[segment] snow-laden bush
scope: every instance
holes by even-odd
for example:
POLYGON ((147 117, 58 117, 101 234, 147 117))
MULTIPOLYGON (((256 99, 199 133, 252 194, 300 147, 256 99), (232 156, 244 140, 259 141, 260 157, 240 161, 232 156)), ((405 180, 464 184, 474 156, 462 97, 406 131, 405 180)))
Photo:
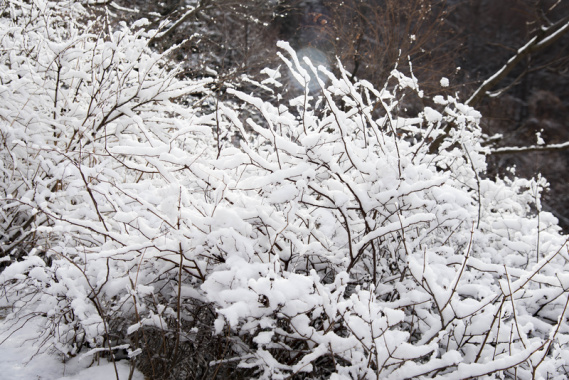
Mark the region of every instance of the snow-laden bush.
POLYGON ((164 57, 147 50, 149 35, 125 27, 97 30, 78 4, 8 1, 3 4, 0 61, 0 115, 3 260, 9 265, 0 275, 4 304, 14 308, 9 318, 16 328, 32 317, 42 318, 45 329, 40 341, 68 356, 104 353, 122 348, 153 378, 236 377, 274 379, 294 377, 343 379, 382 378, 565 378, 569 332, 566 322, 569 282, 566 241, 551 215, 541 210, 540 193, 547 184, 542 180, 484 178, 485 160, 477 112, 453 97, 423 98, 416 79, 395 70, 381 90, 364 81, 352 81, 339 64, 338 75, 299 60, 287 43, 280 43, 284 71, 265 69, 266 78, 256 95, 229 89, 230 101, 191 103, 191 93, 207 94, 206 84, 179 80, 164 57), (288 89, 301 88, 296 97, 281 96, 288 89))

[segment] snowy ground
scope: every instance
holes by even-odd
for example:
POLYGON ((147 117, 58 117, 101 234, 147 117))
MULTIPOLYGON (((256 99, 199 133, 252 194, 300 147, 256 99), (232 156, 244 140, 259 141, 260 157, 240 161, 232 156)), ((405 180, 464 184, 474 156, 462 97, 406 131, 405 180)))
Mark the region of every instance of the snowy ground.
MULTIPOLYGON (((0 346, 0 379, 21 380, 112 380, 116 378, 112 363, 101 362, 100 366, 94 366, 90 368, 86 368, 91 362, 90 358, 79 359, 75 358, 64 364, 58 357, 47 353, 36 354, 38 347, 34 340, 37 335, 37 326, 31 323, 21 330, 9 337, 5 330, 5 324, 0 320, 0 342, 4 342, 0 346)), ((128 380, 129 368, 126 362, 117 362, 120 380, 128 380)), ((136 371, 132 380, 144 380, 144 376, 136 371)))

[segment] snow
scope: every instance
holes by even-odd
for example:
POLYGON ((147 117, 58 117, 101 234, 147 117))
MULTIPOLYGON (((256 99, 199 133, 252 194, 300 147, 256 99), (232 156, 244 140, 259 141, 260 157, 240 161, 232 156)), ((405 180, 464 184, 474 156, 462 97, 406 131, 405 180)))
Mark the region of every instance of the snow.
POLYGON ((433 101, 437 104, 444 105, 448 104, 448 102, 444 97, 440 95, 435 95, 437 96, 433 97, 433 101))
MULTIPOLYGON (((103 380, 116 379, 115 370, 113 364, 103 359, 91 366, 90 357, 79 361, 79 357, 69 359, 64 363, 60 357, 54 353, 50 353, 48 349, 41 349, 36 342, 41 327, 36 323, 40 320, 32 320, 22 328, 10 335, 9 326, 5 320, 0 321, 0 342, 0 378, 10 380, 103 380)), ((125 380, 129 378, 130 369, 128 363, 120 360, 117 365, 120 380, 125 380)), ((144 375, 135 369, 132 380, 144 380, 144 375)))
POLYGON ((441 114, 437 111, 429 107, 425 107, 424 114, 425 112, 425 117, 428 122, 433 123, 439 122, 443 119, 443 115, 441 114))

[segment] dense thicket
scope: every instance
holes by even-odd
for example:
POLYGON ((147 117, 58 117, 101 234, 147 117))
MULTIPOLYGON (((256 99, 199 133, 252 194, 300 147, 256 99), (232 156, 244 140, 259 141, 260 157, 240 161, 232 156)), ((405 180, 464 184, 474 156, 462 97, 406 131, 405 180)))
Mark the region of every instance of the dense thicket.
MULTIPOLYGON (((191 0, 155 3, 121 0, 120 5, 139 10, 135 14, 110 7, 119 19, 150 18, 156 27, 162 20, 169 20, 166 36, 152 42, 159 49, 188 38, 176 56, 186 67, 186 75, 202 77, 214 75, 219 87, 240 80, 243 72, 254 78, 264 65, 276 66, 274 50, 277 39, 289 40, 300 56, 308 56, 314 61, 332 66, 338 56, 350 74, 381 87, 396 62, 401 70, 408 70, 406 57, 411 57, 415 73, 427 95, 448 94, 467 100, 481 83, 492 76, 521 48, 535 36, 543 34, 544 29, 567 18, 569 14, 569 3, 555 0, 534 1, 520 0, 488 1, 422 0, 344 0, 340 1, 300 0, 273 1, 191 0), (442 89, 437 85, 441 76, 449 78, 449 87, 442 89)), ((544 206, 559 218, 564 229, 568 226, 569 205, 564 182, 567 171, 567 145, 559 146, 569 139, 565 126, 569 110, 566 90, 569 86, 567 45, 569 38, 567 34, 547 48, 525 56, 509 74, 490 89, 491 97, 485 96, 476 105, 484 115, 481 126, 493 151, 506 147, 536 146, 538 132, 545 144, 536 150, 503 149, 489 157, 489 175, 508 175, 510 167, 516 166, 517 174, 529 179, 541 172, 551 182, 550 189, 545 195, 544 206)), ((408 108, 416 106, 408 99, 408 108)))
POLYGON ((220 99, 216 79, 185 79, 165 52, 160 54, 148 48, 165 29, 144 29, 144 19, 130 25, 105 23, 106 17, 95 19, 80 3, 4 1, 0 19, 0 142, 2 259, 7 266, 0 275, 3 306, 10 307, 9 328, 18 328, 37 317, 43 327, 37 343, 66 357, 82 355, 115 359, 119 350, 151 378, 329 378, 333 379, 390 378, 565 378, 569 358, 567 242, 551 213, 543 212, 540 197, 546 183, 543 179, 485 179, 487 149, 481 145, 480 113, 449 95, 426 99, 413 72, 391 71, 381 86, 353 79, 338 61, 334 72, 300 58, 287 42, 278 43, 280 67, 262 69, 262 79, 239 82, 258 87, 255 93, 233 84, 220 99))

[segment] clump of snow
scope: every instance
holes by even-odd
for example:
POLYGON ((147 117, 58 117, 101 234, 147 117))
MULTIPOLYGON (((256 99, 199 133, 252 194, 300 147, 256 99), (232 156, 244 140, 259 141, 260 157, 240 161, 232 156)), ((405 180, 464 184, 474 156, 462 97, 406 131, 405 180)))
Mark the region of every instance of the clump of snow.
POLYGON ((541 133, 539 130, 537 133, 536 131, 536 136, 537 140, 536 144, 539 145, 545 145, 545 141, 543 139, 541 135, 541 133))
POLYGON ((425 117, 428 122, 433 123, 439 122, 443 119, 443 115, 437 111, 429 107, 425 107, 424 111, 425 117))

